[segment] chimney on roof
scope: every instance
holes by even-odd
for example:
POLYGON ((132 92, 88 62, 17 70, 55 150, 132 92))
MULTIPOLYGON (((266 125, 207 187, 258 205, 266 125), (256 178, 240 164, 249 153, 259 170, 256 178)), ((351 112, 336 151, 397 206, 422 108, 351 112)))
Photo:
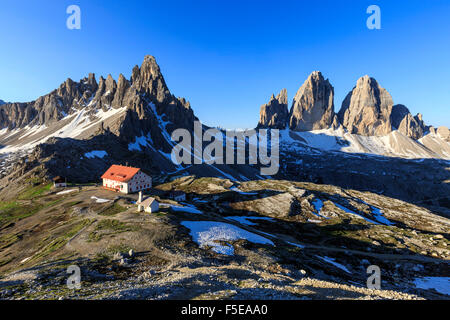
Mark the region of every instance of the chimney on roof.
POLYGON ((142 191, 139 191, 138 202, 138 203, 142 203, 142 198, 143 196, 142 191))

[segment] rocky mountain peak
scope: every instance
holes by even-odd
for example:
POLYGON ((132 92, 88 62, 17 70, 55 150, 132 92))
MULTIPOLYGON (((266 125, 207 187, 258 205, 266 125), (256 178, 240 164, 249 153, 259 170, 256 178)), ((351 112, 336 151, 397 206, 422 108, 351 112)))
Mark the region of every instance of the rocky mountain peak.
POLYGON ((97 88, 98 86, 95 76, 95 74, 93 73, 89 73, 88 77, 89 78, 85 79, 85 81, 88 85, 94 88, 97 88))
POLYGON ((131 81, 133 86, 140 92, 147 93, 155 97, 157 102, 161 103, 165 102, 169 102, 170 98, 170 92, 161 73, 159 65, 156 63, 156 59, 153 56, 147 55, 144 60, 140 68, 136 66, 133 68, 131 81))
POLYGON ((358 79, 356 86, 352 90, 343 101, 341 109, 338 114, 339 122, 351 133, 369 136, 374 135, 386 135, 392 131, 390 118, 393 105, 393 101, 391 96, 388 91, 381 87, 375 79, 366 75, 358 79))
POLYGON ((439 136, 444 140, 448 142, 450 142, 450 131, 447 127, 443 126, 439 126, 436 131, 439 136))
POLYGON ((396 129, 403 134, 413 139, 419 139, 423 136, 426 129, 422 119, 422 117, 419 113, 417 116, 413 117, 409 110, 406 106, 400 104, 393 106, 392 111, 390 118, 391 123, 394 129, 396 129))
POLYGON ((266 104, 262 105, 260 109, 260 119, 258 124, 258 128, 267 128, 284 129, 288 122, 287 94, 287 90, 283 88, 276 97, 272 94, 270 101, 266 104))
POLYGON ((313 71, 299 89, 294 97, 290 113, 289 125, 291 130, 302 131, 308 131, 329 128, 333 123, 335 117, 334 108, 334 89, 327 78, 326 80, 320 71, 313 71))

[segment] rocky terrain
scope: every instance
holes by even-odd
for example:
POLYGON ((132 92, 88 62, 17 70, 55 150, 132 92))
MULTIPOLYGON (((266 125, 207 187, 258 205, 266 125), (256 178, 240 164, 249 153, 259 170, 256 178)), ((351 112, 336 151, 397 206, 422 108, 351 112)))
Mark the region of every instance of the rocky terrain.
POLYGON ((78 82, 68 79, 52 92, 28 103, 6 103, 0 106, 0 295, 2 299, 179 299, 447 299, 450 215, 450 130, 426 125, 421 115, 412 116, 406 106, 395 103, 390 94, 369 76, 361 77, 342 103, 338 113, 334 108, 334 87, 319 71, 313 72, 298 90, 288 111, 288 92, 284 89, 261 107, 257 129, 280 129, 279 171, 276 175, 261 177, 258 165, 233 165, 217 164, 177 165, 172 162, 170 153, 174 145, 170 135, 177 127, 192 131, 196 117, 188 101, 171 94, 154 56, 146 56, 142 64, 133 68, 131 78, 96 77, 93 73, 78 82), (161 213, 148 215, 136 213, 136 195, 121 195, 99 188, 100 176, 112 163, 140 167, 154 178, 151 194, 162 202, 161 213), (81 290, 69 290, 66 285, 68 265, 79 265, 83 274, 81 290), (382 290, 366 289, 367 267, 374 264, 382 269, 382 290), (71 185, 66 189, 53 189, 50 180, 57 175, 66 177, 71 185), (187 193, 187 202, 177 203, 167 199, 170 190, 181 190, 187 193))
POLYGON ((265 180, 237 183, 226 179, 186 176, 157 185, 151 193, 161 201, 161 213, 151 214, 136 213, 136 195, 121 195, 93 186, 75 185, 65 189, 54 189, 39 181, 18 191, 18 198, 11 202, 2 202, 1 211, 0 297, 6 299, 314 299, 447 299, 449 260, 450 255, 448 234, 450 220, 434 214, 425 208, 373 193, 344 189, 335 186, 277 180, 265 180), (366 286, 368 265, 378 265, 381 270, 381 290, 369 290, 366 286), (68 265, 78 265, 81 269, 81 289, 67 289, 68 265), (177 203, 167 199, 168 191, 175 189, 187 192, 187 202, 177 203))

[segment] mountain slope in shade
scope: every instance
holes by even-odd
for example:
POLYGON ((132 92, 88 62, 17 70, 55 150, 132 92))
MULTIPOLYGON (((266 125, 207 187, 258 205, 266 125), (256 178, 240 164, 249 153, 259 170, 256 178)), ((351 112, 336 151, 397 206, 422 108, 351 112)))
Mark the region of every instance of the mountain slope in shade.
POLYGON ((6 104, 6 102, 4 102, 4 101, 0 99, 0 105, 6 104))

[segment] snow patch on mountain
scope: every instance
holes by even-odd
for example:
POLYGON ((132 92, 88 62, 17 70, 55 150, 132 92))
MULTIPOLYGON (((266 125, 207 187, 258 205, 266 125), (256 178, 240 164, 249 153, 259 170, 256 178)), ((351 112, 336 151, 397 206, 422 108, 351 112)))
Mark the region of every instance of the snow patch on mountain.
POLYGON ((328 129, 300 132, 293 131, 286 129, 280 131, 280 137, 281 149, 303 152, 307 151, 315 154, 315 150, 309 150, 307 147, 325 151, 336 151, 348 153, 358 153, 387 156, 415 159, 420 158, 437 158, 450 159, 450 144, 444 140, 438 135, 431 133, 416 141, 404 135, 396 130, 384 136, 367 136, 352 134, 341 128, 335 129, 330 128, 328 129))
POLYGON ((120 115, 125 112, 127 107, 114 109, 113 107, 105 111, 101 109, 93 113, 90 112, 85 109, 79 110, 74 113, 67 116, 60 121, 69 122, 60 128, 54 127, 48 127, 45 125, 38 125, 10 130, 6 128, 0 130, 0 141, 6 140, 14 136, 17 136, 16 143, 10 145, 6 144, 5 148, 0 149, 0 153, 7 153, 19 151, 32 148, 39 144, 44 143, 51 137, 68 138, 76 138, 99 125, 111 117, 120 115))
POLYGON ((418 288, 427 290, 432 289, 434 289, 439 292, 450 296, 450 277, 424 277, 422 278, 416 278, 414 281, 415 286, 418 288))
POLYGON ((150 134, 146 135, 143 135, 139 137, 135 137, 135 139, 133 143, 129 143, 128 145, 128 149, 131 151, 142 151, 141 146, 146 147, 152 147, 153 142, 150 136, 150 134))
POLYGON ((85 157, 90 159, 97 158, 103 158, 109 154, 106 151, 102 150, 93 150, 93 151, 85 153, 85 157))
POLYGON ((228 242, 244 239, 250 242, 261 244, 268 244, 274 246, 274 243, 270 240, 258 235, 247 231, 230 224, 212 221, 184 221, 180 223, 190 230, 190 234, 195 242, 201 247, 199 248, 211 247, 214 252, 221 254, 230 255, 234 255, 234 247, 228 242), (218 243, 223 241, 225 244, 218 243))

